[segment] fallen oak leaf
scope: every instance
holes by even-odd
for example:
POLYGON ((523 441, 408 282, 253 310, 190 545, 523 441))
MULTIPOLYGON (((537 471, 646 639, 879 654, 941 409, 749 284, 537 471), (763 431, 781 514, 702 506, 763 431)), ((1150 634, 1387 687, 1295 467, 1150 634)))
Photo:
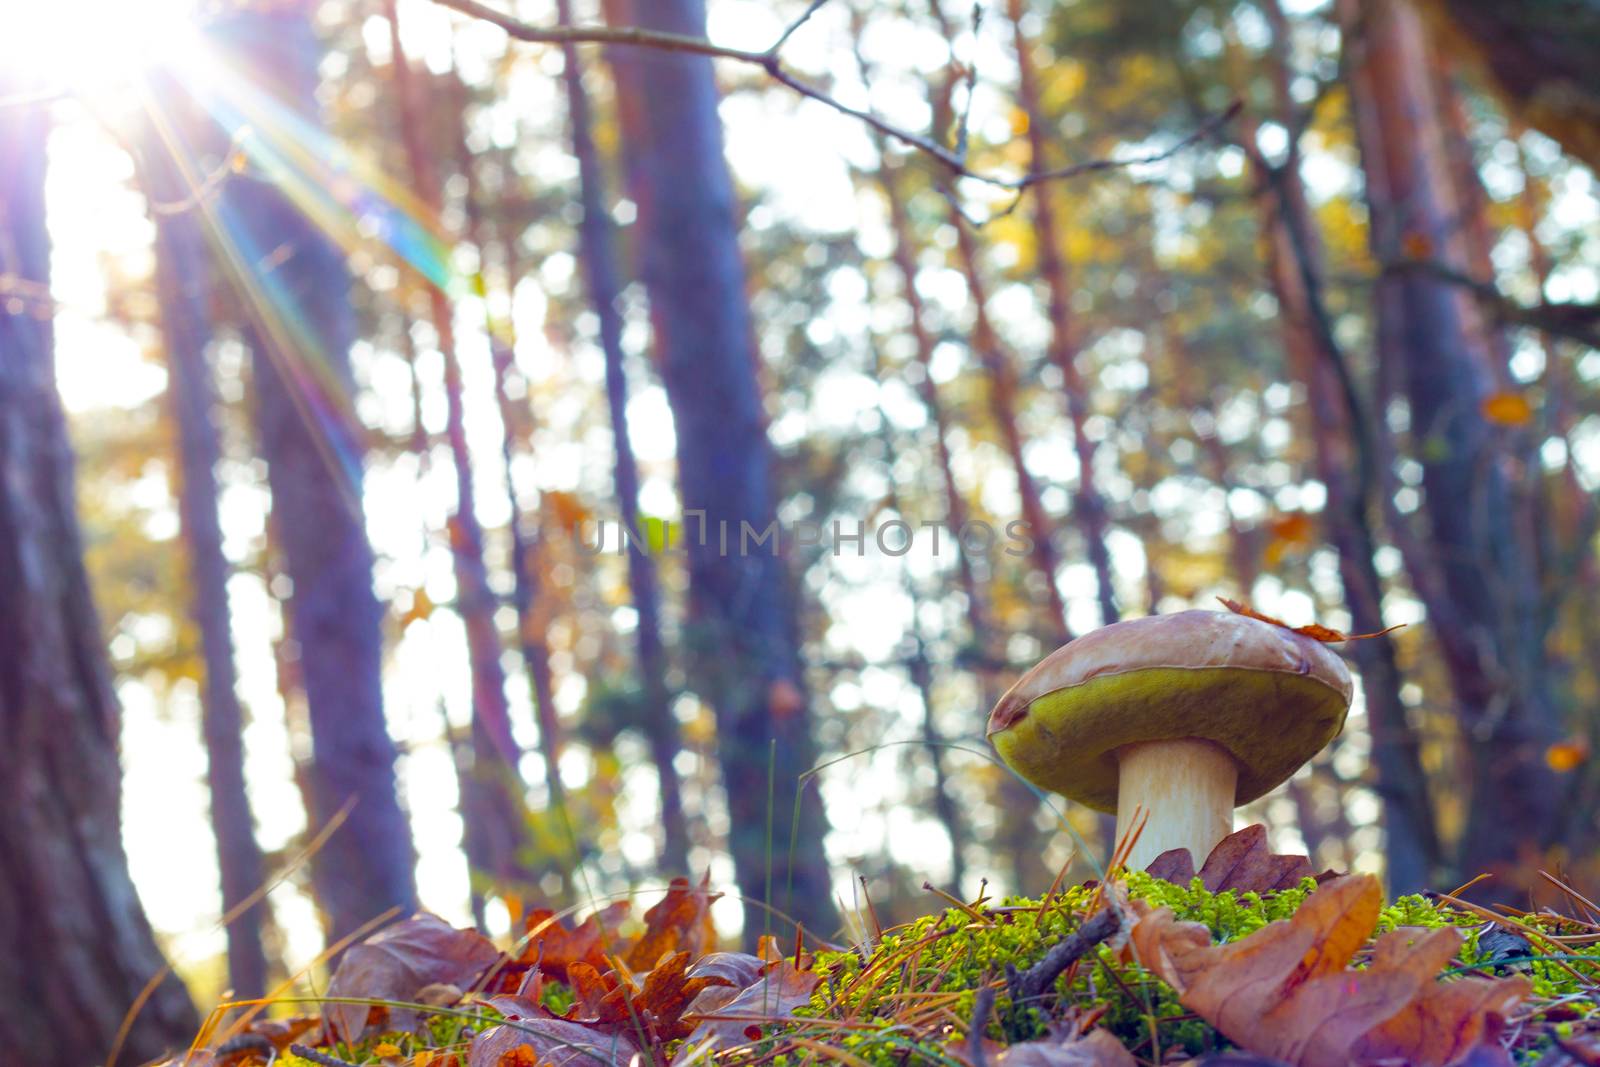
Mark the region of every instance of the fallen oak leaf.
POLYGON ((1296 887, 1304 878, 1314 876, 1308 856, 1273 854, 1267 841, 1266 828, 1261 824, 1253 824, 1226 837, 1213 849, 1198 873, 1206 889, 1213 893, 1227 891, 1263 893, 1296 887))
POLYGON ((996 1060, 997 1067, 1138 1067, 1138 1062, 1121 1042, 1107 1030, 1096 1028, 1086 1035, 1071 1037, 1065 1040, 1050 1038, 1012 1044, 996 1060))
POLYGON ((722 993, 721 989, 704 991, 684 1017, 695 1020, 694 1027, 681 1047, 675 1061, 687 1054, 698 1056, 759 1039, 766 1025, 793 1021, 795 1010, 808 1004, 821 978, 819 974, 801 970, 787 959, 770 965, 758 980, 741 990, 732 998, 710 1010, 698 1002, 709 993, 722 993))
POLYGON ((623 999, 624 984, 614 968, 603 973, 587 962, 576 962, 567 968, 567 983, 573 995, 574 1001, 566 1016, 567 1020, 590 1024, 613 1024, 626 1020, 627 1014, 623 999))
POLYGON ((1320 883, 1337 876, 1335 872, 1314 873, 1307 856, 1272 853, 1266 842, 1265 829, 1261 824, 1253 824, 1226 837, 1214 849, 1197 873, 1190 851, 1184 848, 1171 849, 1158 855, 1145 869, 1147 874, 1186 887, 1198 876, 1207 890, 1213 893, 1226 891, 1267 893, 1295 887, 1305 878, 1311 877, 1320 883))
POLYGON ((567 928, 549 909, 540 909, 528 913, 524 919, 525 943, 519 958, 521 962, 538 964, 545 973, 559 981, 566 982, 566 970, 572 963, 585 962, 598 969, 606 966, 605 952, 608 946, 620 943, 614 931, 627 916, 629 905, 624 901, 588 916, 575 928, 567 928))
POLYGON ((645 977, 639 992, 634 999, 634 1006, 639 1013, 647 1015, 663 1040, 669 1041, 687 1036, 694 1028, 683 1020, 684 1011, 707 988, 733 986, 731 979, 703 972, 690 976, 691 954, 685 950, 664 957, 645 977))
POLYGON ((1284 1060, 1295 1067, 1338 1067, 1396 1057, 1414 1067, 1447 1067, 1491 1038, 1504 1016, 1531 988, 1524 979, 1466 978, 1442 985, 1435 977, 1461 944, 1462 935, 1453 929, 1393 931, 1380 940, 1370 967, 1357 972, 1345 968, 1376 927, 1383 896, 1375 877, 1356 875, 1335 878, 1309 896, 1292 918, 1276 921, 1237 942, 1212 946, 1208 929, 1199 924, 1177 922, 1169 909, 1134 902, 1142 916, 1131 931, 1130 944, 1137 960, 1178 991, 1180 1001, 1243 1049, 1284 1060))
POLYGON ((1378 638, 1403 627, 1404 623, 1393 625, 1376 632, 1357 634, 1346 634, 1338 630, 1313 623, 1297 627, 1293 627, 1281 620, 1257 611, 1247 604, 1218 595, 1217 600, 1234 613, 1258 620, 1323 643, 1337 643, 1378 638))
POLYGON ((491 1027, 473 1039, 467 1057, 468 1067, 627 1067, 641 1053, 638 1047, 625 1033, 598 1030, 568 1020, 549 1018, 523 1018, 491 1027))
MULTIPOLYGON (((385 928, 346 950, 327 988, 328 997, 411 1001, 428 985, 445 984, 467 989, 483 971, 500 961, 501 953, 489 940, 473 930, 457 929, 431 913, 421 912, 385 928)), ((322 1010, 323 1023, 332 1038, 354 1044, 358 1039, 372 1013, 388 1010, 357 1004, 328 1003, 322 1010)), ((412 1012, 391 1011, 389 1023, 394 1029, 408 1029, 413 1025, 412 1012)))
POLYGON ((696 957, 712 950, 716 942, 716 932, 711 916, 711 904, 722 895, 709 891, 709 875, 696 887, 685 877, 672 879, 665 897, 645 913, 646 930, 621 958, 633 971, 644 971, 654 967, 660 958, 670 952, 687 951, 696 957))
POLYGON ((1531 990, 1530 982, 1520 977, 1507 980, 1468 979, 1442 984, 1430 980, 1455 956, 1466 936, 1452 927, 1419 933, 1398 929, 1383 936, 1375 946, 1371 969, 1432 966, 1423 971, 1424 992, 1386 1022, 1366 1035, 1356 1048, 1365 1059, 1397 1059, 1408 1063, 1421 1062, 1429 1049, 1445 1054, 1442 1062, 1453 1063, 1494 1038, 1502 1021, 1531 990))
POLYGON ((1196 874, 1194 859, 1187 848, 1174 848, 1161 853, 1144 869, 1147 874, 1180 886, 1189 886, 1196 874))
POLYGON ((689 972, 690 977, 722 977, 728 984, 708 986, 699 993, 685 1010, 685 1016, 703 1016, 714 1014, 733 1000, 746 988, 758 981, 771 964, 762 958, 745 953, 713 953, 696 962, 689 972))
POLYGON ((624 1026, 635 1034, 642 1026, 652 1039, 664 1042, 685 1037, 694 1027, 683 1020, 686 1011, 700 994, 715 987, 734 987, 734 979, 707 972, 690 975, 691 955, 686 951, 664 955, 656 967, 644 975, 638 984, 619 967, 602 974, 586 963, 574 963, 568 970, 574 1004, 565 1017, 569 1021, 600 1027, 624 1026))
POLYGON ((770 961, 757 956, 741 952, 717 952, 707 954, 694 961, 686 973, 689 978, 706 978, 721 979, 723 984, 741 989, 757 981, 770 961))

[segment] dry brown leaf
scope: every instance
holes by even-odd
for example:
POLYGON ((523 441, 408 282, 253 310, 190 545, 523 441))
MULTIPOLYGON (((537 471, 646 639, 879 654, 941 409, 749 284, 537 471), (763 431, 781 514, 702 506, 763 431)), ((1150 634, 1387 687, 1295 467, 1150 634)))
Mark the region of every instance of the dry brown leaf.
POLYGON ((1366 1059, 1397 1059, 1409 1063, 1423 1062, 1429 1051, 1449 1054, 1440 1062, 1453 1063, 1495 1036, 1502 1021, 1529 991, 1526 979, 1492 980, 1464 980, 1443 984, 1430 980, 1455 957, 1464 936, 1452 927, 1426 931, 1397 929, 1383 936, 1375 946, 1372 968, 1424 967, 1429 961, 1437 964, 1421 971, 1422 993, 1397 1014, 1364 1037, 1357 1050, 1366 1059))
POLYGON ((691 955, 687 952, 678 952, 666 957, 646 976, 635 1002, 640 1014, 647 1014, 663 1040, 674 1040, 688 1035, 694 1026, 684 1021, 685 1012, 701 993, 715 987, 736 987, 733 979, 701 969, 697 964, 691 969, 691 955))
POLYGON ((1192 856, 1188 848, 1174 848, 1159 854, 1145 869, 1146 873, 1177 885, 1187 886, 1197 874, 1192 856))
POLYGON ((687 973, 689 978, 706 978, 721 979, 723 984, 741 989, 755 982, 760 976, 769 961, 757 956, 741 952, 714 952, 701 957, 692 964, 687 973))
MULTIPOLYGON (((364 998, 411 1001, 422 988, 438 982, 468 989, 481 973, 501 959, 500 951, 485 937, 473 930, 457 929, 431 913, 421 912, 387 927, 345 952, 327 988, 328 997, 364 998)), ((333 1038, 354 1043, 364 1028, 370 1015, 368 1006, 330 1003, 323 1008, 323 1022, 333 1038)), ((394 1011, 388 1023, 398 1030, 411 1027, 409 1013, 394 1011)))
POLYGON ((567 973, 567 982, 575 1000, 566 1017, 570 1020, 590 1024, 616 1023, 625 1019, 626 1014, 621 1005, 621 998, 611 996, 623 987, 614 970, 609 970, 603 974, 595 967, 585 962, 580 961, 569 965, 567 973))
POLYGON ((627 1067, 639 1054, 639 1049, 625 1033, 618 1031, 603 1031, 565 1020, 530 1016, 492 1027, 473 1039, 468 1056, 468 1067, 627 1067))
POLYGON ((712 1050, 739 1046, 759 1038, 764 1025, 792 1020, 794 1011, 808 1003, 821 978, 817 973, 801 970, 788 961, 784 960, 767 966, 761 977, 727 1001, 711 1008, 697 1001, 694 1011, 684 1016, 696 1024, 678 1054, 683 1056, 709 1042, 712 1050))
POLYGON ((685 1017, 705 1016, 715 1014, 738 996, 742 990, 760 979, 770 962, 759 957, 744 953, 713 953, 696 962, 689 972, 690 977, 719 977, 726 980, 726 984, 714 984, 700 991, 685 1010, 685 1017))
POLYGON ((1182 1003, 1246 1050, 1280 1059, 1296 1067, 1341 1067, 1393 1058, 1416 1067, 1447 1067, 1493 1038, 1508 1011, 1531 991, 1525 979, 1464 978, 1441 984, 1435 978, 1461 944, 1462 935, 1452 928, 1393 931, 1380 940, 1367 970, 1348 970, 1346 966, 1375 930, 1383 898, 1377 880, 1365 874, 1335 878, 1311 895, 1291 919, 1277 921, 1236 942, 1214 946, 1204 925, 1177 922, 1169 909, 1134 903, 1141 916, 1129 937, 1137 960, 1175 988, 1182 1003))
POLYGON ((600 970, 607 967, 606 953, 617 949, 621 942, 613 932, 626 917, 630 907, 625 901, 589 916, 575 928, 569 928, 555 918, 555 913, 545 908, 527 913, 524 920, 526 943, 520 958, 524 962, 537 963, 545 974, 560 981, 566 981, 566 971, 571 964, 582 961, 600 970))
MULTIPOLYGON (((1265 826, 1253 824, 1224 838, 1213 850, 1198 873, 1206 889, 1214 893, 1226 891, 1265 893, 1295 887, 1303 878, 1314 876, 1309 860, 1306 856, 1273 854, 1267 842, 1265 826)), ((1192 858, 1187 849, 1173 849, 1158 856, 1145 870, 1154 876, 1186 886, 1196 875, 1192 858)))
POLYGON ((698 886, 691 886, 688 879, 680 877, 672 880, 665 898, 645 913, 646 930, 639 939, 623 956, 625 964, 636 972, 653 968, 659 959, 669 952, 686 951, 696 958, 715 948, 716 934, 710 911, 711 905, 721 895, 710 892, 708 875, 698 886))
POLYGON ((1336 643, 1377 638, 1401 628, 1407 624, 1397 624, 1375 632, 1359 634, 1346 634, 1340 631, 1314 623, 1296 627, 1289 626, 1286 622, 1257 611, 1244 603, 1220 596, 1216 599, 1232 612, 1289 630, 1294 633, 1325 643, 1336 643))
POLYGON ((1120 1041, 1108 1031, 1096 1028, 1086 1035, 1065 1040, 1045 1039, 1015 1044, 1006 1049, 995 1061, 999 1067, 1138 1067, 1138 1062, 1120 1041))

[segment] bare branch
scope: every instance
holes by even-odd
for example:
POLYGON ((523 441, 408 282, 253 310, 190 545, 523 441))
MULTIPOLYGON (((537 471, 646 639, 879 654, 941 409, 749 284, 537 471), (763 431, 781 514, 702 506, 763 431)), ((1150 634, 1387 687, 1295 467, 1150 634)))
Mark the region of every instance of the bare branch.
POLYGON ((652 48, 656 50, 694 54, 765 66, 772 54, 770 50, 758 52, 716 45, 706 39, 634 27, 554 26, 544 27, 536 26, 474 0, 434 0, 441 5, 498 27, 513 39, 529 43, 562 44, 591 43, 652 48))
MULTIPOLYGON (((978 73, 976 53, 968 64, 965 81, 965 99, 956 130, 955 151, 957 157, 964 161, 968 158, 970 120, 975 98, 978 73)), ((975 2, 971 13, 971 32, 975 42, 981 32, 983 13, 981 3, 975 2)))
POLYGON ((768 50, 768 54, 775 54, 779 52, 793 35, 810 20, 813 15, 829 1, 827 0, 812 0, 801 16, 791 23, 768 50))
POLYGON ((545 44, 595 44, 638 47, 723 59, 758 67, 774 81, 806 99, 813 100, 935 160, 952 178, 963 178, 1019 193, 1042 182, 1069 179, 1087 173, 1120 169, 1164 161, 1205 137, 1234 117, 1241 105, 1237 101, 1165 150, 1136 157, 1091 160, 1051 170, 1010 177, 971 169, 964 155, 930 138, 898 126, 869 110, 852 107, 784 68, 779 50, 827 1, 814 0, 799 19, 789 25, 771 47, 758 51, 719 45, 703 38, 632 27, 586 26, 537 26, 473 0, 433 0, 437 4, 496 26, 517 42, 545 44))
POLYGON ((1532 305, 1523 305, 1509 298, 1492 282, 1476 278, 1445 263, 1420 259, 1403 259, 1382 264, 1383 273, 1422 273, 1468 290, 1499 322, 1532 328, 1595 348, 1600 348, 1600 305, 1569 302, 1544 302, 1532 305))

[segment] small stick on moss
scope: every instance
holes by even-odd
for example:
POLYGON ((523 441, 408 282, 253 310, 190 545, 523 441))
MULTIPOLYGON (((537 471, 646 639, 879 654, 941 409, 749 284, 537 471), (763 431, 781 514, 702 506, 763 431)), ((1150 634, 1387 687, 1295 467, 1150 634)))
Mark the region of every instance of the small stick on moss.
POLYGON ((1014 1005, 1022 1006, 1046 994, 1064 971, 1093 948, 1117 932, 1121 923, 1120 913, 1112 907, 1107 907, 1081 924, 1074 932, 1066 936, 1025 972, 1018 972, 1014 965, 1008 965, 1007 985, 1014 1005))
POLYGON ((302 1044, 289 1044, 289 1051, 298 1057, 320 1065, 324 1067, 358 1067, 350 1062, 302 1044))
POLYGON ((247 1033, 238 1035, 226 1041, 216 1049, 214 1055, 218 1061, 239 1057, 246 1053, 252 1053, 263 1059, 267 1067, 271 1067, 277 1057, 277 1049, 269 1039, 259 1034, 247 1033))
POLYGON ((977 991, 972 1018, 969 1026, 967 1044, 967 1058, 973 1067, 986 1067, 986 1057, 983 1045, 984 1037, 994 1005, 996 994, 994 986, 990 984, 986 976, 984 981, 977 991))

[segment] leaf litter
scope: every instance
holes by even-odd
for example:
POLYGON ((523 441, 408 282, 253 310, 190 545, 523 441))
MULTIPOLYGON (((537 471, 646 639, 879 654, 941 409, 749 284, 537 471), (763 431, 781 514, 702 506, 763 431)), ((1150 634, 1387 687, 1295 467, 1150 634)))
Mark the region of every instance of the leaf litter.
POLYGON ((1186 853, 1159 857, 1148 872, 1115 871, 1109 881, 1062 888, 1043 899, 976 900, 874 935, 870 945, 837 950, 799 935, 787 950, 766 937, 755 954, 720 949, 710 917, 715 892, 680 878, 633 924, 626 903, 603 908, 572 926, 548 909, 522 913, 524 935, 512 953, 425 912, 392 925, 345 952, 318 1014, 259 1019, 186 1061, 211 1067, 383 1065, 389 1067, 798 1067, 832 1060, 849 1067, 1127 1067, 1181 1062, 1258 1067, 1409 1064, 1418 1067, 1495 1067, 1524 1062, 1584 1062, 1575 1051, 1600 1046, 1600 967, 1582 954, 1553 951, 1600 931, 1588 918, 1540 913, 1484 924, 1481 912, 1412 896, 1387 904, 1371 875, 1314 875, 1305 857, 1272 854, 1261 826, 1225 838, 1196 872, 1186 853))

